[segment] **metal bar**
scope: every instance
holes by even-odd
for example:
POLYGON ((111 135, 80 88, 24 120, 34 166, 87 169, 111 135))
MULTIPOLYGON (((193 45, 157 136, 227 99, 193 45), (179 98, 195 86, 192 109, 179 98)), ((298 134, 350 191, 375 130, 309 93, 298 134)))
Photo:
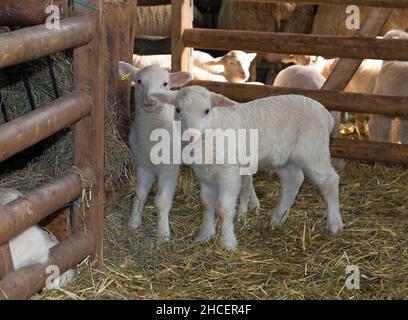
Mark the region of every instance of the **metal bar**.
POLYGON ((88 17, 83 17, 79 16, 65 19, 60 22, 60 29, 47 29, 46 25, 41 25, 22 29, 11 32, 0 34, 0 69, 10 66, 37 59, 44 56, 71 48, 81 46, 86 44, 93 39, 95 32, 95 25, 94 20, 88 17))
POLYGON ((13 120, 0 126, 0 162, 46 138, 73 123, 85 117, 91 113, 92 107, 92 101, 89 95, 83 92, 77 91, 52 102, 48 105, 44 107, 31 112, 23 116, 13 120))

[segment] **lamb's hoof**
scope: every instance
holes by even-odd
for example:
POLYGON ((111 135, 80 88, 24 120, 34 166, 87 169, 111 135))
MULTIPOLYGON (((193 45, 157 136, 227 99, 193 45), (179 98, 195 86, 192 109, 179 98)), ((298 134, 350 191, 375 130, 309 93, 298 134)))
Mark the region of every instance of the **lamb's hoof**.
POLYGON ((220 241, 220 246, 224 249, 228 251, 230 251, 236 249, 237 244, 237 240, 236 240, 235 236, 231 236, 233 237, 222 237, 220 241))
POLYGON ((335 235, 341 233, 343 231, 343 227, 344 227, 343 223, 340 219, 339 221, 329 222, 328 221, 327 228, 331 233, 335 235))
POLYGON ((135 230, 141 227, 142 223, 142 218, 143 217, 139 216, 132 215, 128 223, 129 227, 135 230))
POLYGON ((215 231, 200 231, 198 235, 195 237, 195 241, 203 243, 211 241, 215 236, 215 231))
POLYGON ((160 243, 169 242, 171 237, 170 236, 170 231, 166 230, 167 231, 160 231, 159 229, 158 234, 158 242, 160 243))

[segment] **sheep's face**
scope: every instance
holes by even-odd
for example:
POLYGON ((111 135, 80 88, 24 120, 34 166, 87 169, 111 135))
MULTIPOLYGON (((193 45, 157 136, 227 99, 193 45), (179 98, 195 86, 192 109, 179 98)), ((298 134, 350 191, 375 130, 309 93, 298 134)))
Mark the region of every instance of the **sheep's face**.
POLYGON ((237 83, 242 83, 248 80, 250 74, 249 71, 250 66, 256 55, 255 53, 247 53, 240 51, 235 50, 230 52, 222 58, 222 62, 224 66, 224 75, 226 79, 230 82, 237 83))
POLYGON ((223 96, 211 92, 200 86, 190 86, 180 90, 177 94, 173 92, 167 93, 162 93, 152 94, 160 101, 166 103, 174 104, 176 113, 175 114, 175 120, 180 121, 183 135, 182 137, 184 142, 195 143, 201 139, 205 132, 205 130, 211 127, 211 121, 214 116, 213 112, 214 107, 229 107, 236 106, 237 103, 223 96))
POLYGON ((168 92, 171 88, 180 86, 191 80, 191 74, 187 72, 182 72, 170 73, 165 69, 156 65, 148 66, 140 70, 126 63, 120 62, 120 75, 131 73, 130 80, 135 81, 135 98, 137 107, 142 109, 147 112, 158 112, 163 108, 163 104, 159 103, 156 99, 152 99, 151 94, 159 92, 168 92))

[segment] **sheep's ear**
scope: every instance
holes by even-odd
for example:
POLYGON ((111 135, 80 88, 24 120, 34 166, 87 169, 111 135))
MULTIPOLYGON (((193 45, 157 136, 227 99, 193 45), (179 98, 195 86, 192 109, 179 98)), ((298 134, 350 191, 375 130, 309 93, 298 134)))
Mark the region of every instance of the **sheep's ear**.
POLYGON ((130 64, 123 61, 119 61, 119 77, 123 80, 130 80, 135 81, 137 73, 138 73, 140 69, 137 68, 130 64))
POLYGON ((206 62, 205 64, 209 66, 220 66, 225 64, 225 58, 226 56, 225 55, 220 57, 215 58, 211 61, 206 62))
POLYGON ((234 107, 238 105, 238 103, 222 95, 217 95, 219 94, 212 93, 211 96, 211 102, 212 106, 217 107, 234 107))
POLYGON ((174 73, 170 73, 170 87, 172 88, 176 87, 180 87, 192 80, 192 74, 188 72, 176 72, 174 73))
POLYGON ((256 58, 257 54, 258 53, 248 53, 247 55, 249 59, 251 62, 256 58))
POLYGON ((160 102, 160 103, 173 104, 174 104, 178 91, 164 91, 163 92, 159 92, 151 93, 150 96, 151 98, 160 102))

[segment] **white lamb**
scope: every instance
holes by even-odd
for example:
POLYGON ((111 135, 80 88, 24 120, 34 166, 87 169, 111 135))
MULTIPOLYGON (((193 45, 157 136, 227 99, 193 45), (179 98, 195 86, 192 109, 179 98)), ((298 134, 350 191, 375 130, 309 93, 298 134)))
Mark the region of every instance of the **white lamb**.
MULTIPOLYGON (((224 82, 242 83, 248 80, 249 76, 249 71, 250 65, 256 56, 256 53, 246 53, 242 51, 236 50, 231 51, 222 57, 214 58, 207 53, 196 50, 195 49, 192 56, 193 60, 193 78, 197 80, 208 80, 224 82)), ((171 68, 171 55, 147 55, 145 56, 133 55, 133 65, 138 68, 144 68, 144 67, 156 64, 168 70, 171 68)))
MULTIPOLYGON (((304 173, 319 187, 326 201, 328 209, 328 229, 333 233, 338 233, 344 228, 339 208, 339 200, 338 189, 339 177, 331 165, 329 146, 330 133, 333 128, 333 119, 329 112, 318 102, 306 97, 295 95, 268 97, 243 104, 239 104, 199 86, 182 88, 179 92, 158 93, 153 95, 162 102, 171 103, 176 106, 177 118, 181 120, 182 130, 187 129, 187 135, 191 136, 190 143, 204 143, 203 135, 206 129, 220 129, 224 130, 253 129, 258 130, 258 149, 259 168, 268 172, 276 172, 281 180, 281 196, 272 216, 272 222, 279 226, 284 223, 304 178, 304 173)), ((235 214, 235 203, 240 191, 241 179, 239 165, 227 164, 192 164, 193 169, 200 179, 202 200, 206 210, 203 215, 203 223, 197 239, 201 241, 207 241, 213 238, 215 234, 214 220, 216 211, 222 220, 220 245, 226 249, 234 249, 236 245, 233 222, 235 214)))
POLYGON ((282 70, 276 77, 273 84, 275 86, 287 87, 296 88, 300 88, 314 90, 318 90, 322 87, 326 80, 326 78, 319 72, 315 69, 309 66, 297 65, 293 65, 282 70))
MULTIPOLYGON (((47 232, 36 225, 30 227, 20 234, 9 241, 9 244, 12 258, 14 270, 17 270, 26 266, 37 263, 47 263, 49 256, 49 250, 53 247, 58 244, 58 240, 57 240, 47 232)), ((10 189, 0 188, 0 206, 5 205, 23 195, 16 190, 10 189)), ((70 269, 54 280, 53 285, 56 287, 61 287, 65 285, 73 279, 75 274, 74 270, 70 269)))
MULTIPOLYGON (((170 135, 171 139, 170 143, 174 143, 173 136, 177 136, 177 131, 173 134, 174 106, 170 104, 158 103, 150 97, 153 92, 169 92, 170 88, 179 87, 191 80, 191 74, 187 72, 170 73, 165 69, 155 65, 139 69, 127 63, 121 61, 119 67, 119 73, 121 77, 129 72, 131 73, 130 80, 135 82, 136 117, 129 134, 129 144, 135 159, 137 172, 136 191, 132 212, 129 223, 131 228, 136 229, 141 226, 143 213, 146 201, 154 179, 158 179, 158 191, 155 198, 155 205, 158 211, 158 235, 161 240, 170 240, 169 215, 179 173, 179 164, 153 164, 150 157, 151 150, 158 143, 150 139, 152 132, 156 129, 165 129, 170 135)), ((245 213, 247 207, 259 209, 259 203, 252 186, 252 180, 245 182, 250 185, 248 189, 244 189, 240 201, 240 211, 245 213)))
MULTIPOLYGON (((384 61, 379 72, 373 93, 381 95, 408 96, 408 62, 404 61, 384 61)), ((408 119, 397 117, 392 118, 381 115, 370 115, 369 125, 370 139, 375 141, 408 144, 408 119)), ((385 34, 384 39, 408 39, 408 33, 398 30, 391 30, 385 34)))

